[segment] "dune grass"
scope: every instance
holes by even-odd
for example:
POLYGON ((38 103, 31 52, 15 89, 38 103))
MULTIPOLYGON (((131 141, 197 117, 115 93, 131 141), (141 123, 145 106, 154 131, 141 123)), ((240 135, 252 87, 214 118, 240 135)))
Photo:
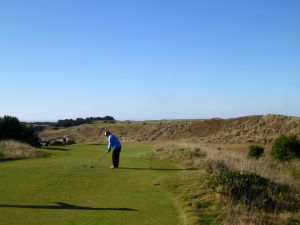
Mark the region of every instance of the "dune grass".
POLYGON ((114 133, 124 141, 173 141, 186 139, 193 142, 197 142, 221 144, 240 144, 245 143, 270 144, 281 134, 292 133, 300 136, 300 118, 276 115, 265 115, 263 116, 251 116, 229 119, 221 119, 191 120, 171 120, 149 121, 119 121, 112 123, 96 122, 92 124, 84 124, 68 128, 53 128, 46 126, 39 134, 40 138, 48 139, 61 137, 66 134, 73 138, 76 143, 95 143, 102 139, 104 144, 106 140, 104 135, 98 135, 108 129, 114 133))
POLYGON ((202 144, 178 143, 165 144, 156 146, 153 155, 162 160, 177 162, 200 169, 194 175, 186 176, 184 181, 181 186, 181 194, 186 204, 192 206, 185 209, 189 212, 193 211, 192 215, 200 224, 245 225, 281 225, 286 224, 290 221, 298 221, 293 224, 299 224, 300 220, 299 169, 300 161, 296 160, 286 163, 282 163, 272 160, 269 154, 258 160, 249 159, 246 155, 224 150, 212 149, 202 150, 202 144), (210 191, 206 187, 213 187, 210 191))
POLYGON ((12 140, 2 140, 4 141, 0 141, 0 161, 6 160, 23 159, 27 158, 44 157, 49 156, 49 153, 46 152, 39 149, 37 149, 25 143, 22 143, 18 141, 12 140))
POLYGON ((62 151, 55 151, 54 157, 0 162, 0 211, 1 225, 41 225, 51 225, 55 224, 64 225, 80 225, 84 224, 95 225, 132 225, 136 224, 143 225, 172 225, 181 224, 180 211, 176 205, 164 180, 179 177, 184 171, 167 162, 137 157, 138 153, 147 153, 151 151, 151 147, 143 144, 131 144, 124 147, 121 154, 121 168, 114 170, 110 169, 111 159, 109 154, 100 165, 93 169, 83 166, 92 164, 106 152, 106 145, 75 145, 66 147, 59 147, 62 151))

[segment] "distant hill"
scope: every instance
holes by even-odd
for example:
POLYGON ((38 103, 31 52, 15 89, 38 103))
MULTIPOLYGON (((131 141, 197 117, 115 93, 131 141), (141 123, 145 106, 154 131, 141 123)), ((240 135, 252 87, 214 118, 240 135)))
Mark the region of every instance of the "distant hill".
POLYGON ((300 118, 277 115, 260 115, 256 116, 251 116, 229 119, 186 120, 167 120, 155 121, 133 122, 128 121, 124 122, 115 121, 114 123, 104 122, 96 122, 92 124, 87 124, 66 128, 56 128, 49 126, 38 127, 40 138, 47 139, 55 138, 68 135, 78 143, 95 143, 100 141, 105 142, 105 138, 103 135, 104 130, 107 129, 114 133, 124 141, 148 141, 171 140, 178 140, 183 139, 195 142, 214 143, 258 143, 267 144, 272 142, 278 135, 288 133, 293 133, 300 136, 300 118))

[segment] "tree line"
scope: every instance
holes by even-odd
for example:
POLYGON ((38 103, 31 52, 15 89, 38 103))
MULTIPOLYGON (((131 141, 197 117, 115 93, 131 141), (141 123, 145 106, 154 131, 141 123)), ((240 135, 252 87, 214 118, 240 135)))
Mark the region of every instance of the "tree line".
POLYGON ((107 121, 111 122, 115 121, 114 117, 110 116, 107 116, 103 117, 88 117, 84 119, 85 118, 69 119, 61 119, 56 122, 33 122, 28 124, 43 125, 47 125, 55 127, 68 127, 75 126, 83 124, 88 124, 97 121, 107 121))
POLYGON ((78 118, 74 120, 75 119, 68 119, 58 120, 58 122, 53 124, 55 125, 53 126, 60 127, 68 127, 75 126, 83 124, 91 123, 95 121, 115 121, 115 119, 111 116, 107 116, 103 117, 88 117, 84 119, 82 118, 78 118))

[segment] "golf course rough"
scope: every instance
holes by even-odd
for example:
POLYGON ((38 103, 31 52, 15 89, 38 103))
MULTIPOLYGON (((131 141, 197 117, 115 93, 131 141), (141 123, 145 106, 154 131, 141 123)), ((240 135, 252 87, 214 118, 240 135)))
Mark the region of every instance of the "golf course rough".
POLYGON ((0 164, 0 225, 115 225, 175 225, 180 224, 178 210, 172 201, 167 190, 160 184, 160 180, 174 176, 179 176, 180 172, 173 165, 152 159, 146 159, 138 157, 138 153, 146 153, 151 151, 151 147, 140 143, 127 145, 122 149, 119 169, 110 169, 111 161, 111 154, 107 155, 94 169, 83 165, 93 165, 106 151, 106 145, 75 145, 64 148, 60 151, 56 149, 53 157, 2 162, 0 164))

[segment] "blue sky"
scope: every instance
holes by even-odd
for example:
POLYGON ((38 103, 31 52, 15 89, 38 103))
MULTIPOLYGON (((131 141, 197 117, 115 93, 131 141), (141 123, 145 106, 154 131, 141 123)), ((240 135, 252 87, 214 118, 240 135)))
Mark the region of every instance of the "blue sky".
POLYGON ((41 0, 29 1, 0 0, 0 116, 13 115, 25 121, 42 121, 81 117, 113 115, 116 119, 131 120, 230 117, 270 113, 300 116, 300 1, 283 0, 279 1, 273 0, 225 0, 105 0, 71 0, 41 0))

